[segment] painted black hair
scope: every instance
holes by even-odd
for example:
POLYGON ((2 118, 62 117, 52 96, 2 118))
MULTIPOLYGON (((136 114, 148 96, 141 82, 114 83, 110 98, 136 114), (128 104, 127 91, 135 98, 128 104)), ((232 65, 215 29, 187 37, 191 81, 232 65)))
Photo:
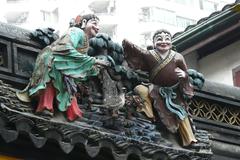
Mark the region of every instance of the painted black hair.
POLYGON ((94 14, 87 14, 85 15, 84 15, 80 16, 82 15, 77 16, 77 18, 75 20, 75 25, 73 26, 81 28, 83 20, 86 19, 87 21, 87 22, 92 19, 97 19, 99 22, 99 18, 94 14))
POLYGON ((163 32, 168 34, 172 37, 171 33, 167 30, 165 29, 160 29, 156 31, 153 36, 153 41, 155 37, 155 36, 163 32))

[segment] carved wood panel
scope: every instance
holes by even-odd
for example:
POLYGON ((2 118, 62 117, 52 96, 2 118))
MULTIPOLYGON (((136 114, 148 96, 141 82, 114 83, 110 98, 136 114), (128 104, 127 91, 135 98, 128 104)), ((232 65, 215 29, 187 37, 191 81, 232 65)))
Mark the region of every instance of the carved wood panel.
POLYGON ((11 58, 12 56, 11 49, 10 45, 11 43, 5 40, 1 39, 0 40, 0 71, 2 71, 10 73, 12 72, 12 58, 11 58))
POLYGON ((13 43, 14 61, 14 70, 15 74, 21 76, 26 77, 30 77, 32 72, 34 68, 35 60, 40 50, 32 47, 21 45, 14 43, 13 43))

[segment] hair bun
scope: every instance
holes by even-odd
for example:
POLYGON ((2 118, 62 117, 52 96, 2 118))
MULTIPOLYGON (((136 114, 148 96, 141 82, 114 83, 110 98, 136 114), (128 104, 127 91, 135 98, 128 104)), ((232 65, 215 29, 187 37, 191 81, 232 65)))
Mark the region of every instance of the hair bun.
POLYGON ((78 15, 75 19, 75 23, 76 25, 80 25, 82 18, 82 16, 78 15))

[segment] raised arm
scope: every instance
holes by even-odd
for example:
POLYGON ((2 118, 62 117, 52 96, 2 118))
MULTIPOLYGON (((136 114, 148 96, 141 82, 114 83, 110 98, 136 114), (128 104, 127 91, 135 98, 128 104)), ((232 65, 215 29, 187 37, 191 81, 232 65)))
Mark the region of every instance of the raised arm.
POLYGON ((122 43, 122 44, 124 51, 124 56, 129 66, 130 67, 134 69, 140 69, 147 72, 148 66, 145 59, 147 52, 147 51, 141 48, 136 45, 125 39, 124 39, 122 43))

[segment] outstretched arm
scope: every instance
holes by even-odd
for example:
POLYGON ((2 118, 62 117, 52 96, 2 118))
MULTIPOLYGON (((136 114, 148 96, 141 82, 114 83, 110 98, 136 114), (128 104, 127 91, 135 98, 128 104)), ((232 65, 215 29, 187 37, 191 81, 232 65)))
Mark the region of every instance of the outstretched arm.
POLYGON ((129 66, 130 67, 134 69, 140 69, 144 71, 148 71, 148 66, 145 59, 147 52, 147 51, 141 48, 136 45, 125 39, 124 39, 122 43, 122 44, 124 51, 124 56, 129 66))

